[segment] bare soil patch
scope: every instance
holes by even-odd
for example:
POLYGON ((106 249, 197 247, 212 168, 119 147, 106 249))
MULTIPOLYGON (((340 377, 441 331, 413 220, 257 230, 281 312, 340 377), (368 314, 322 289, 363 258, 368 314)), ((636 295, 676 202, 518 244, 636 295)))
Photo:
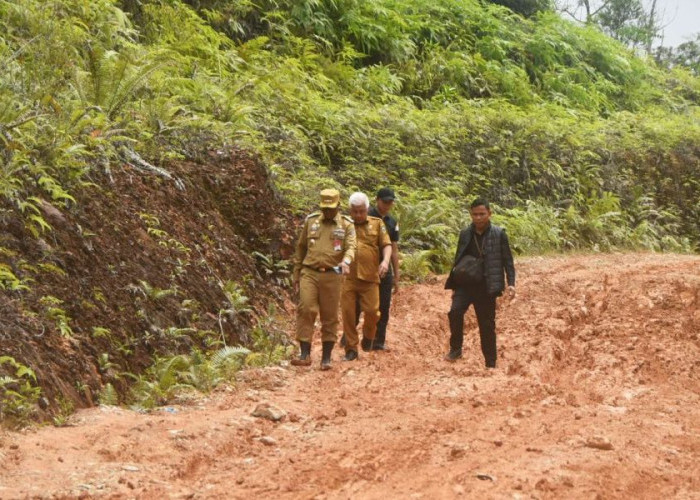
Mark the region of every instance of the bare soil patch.
POLYGON ((449 336, 446 315, 450 300, 440 281, 404 288, 396 300, 389 332, 390 352, 363 354, 358 362, 343 363, 341 349, 335 350, 333 371, 319 371, 320 345, 314 345, 314 365, 309 369, 279 367, 242 372, 238 385, 145 415, 112 406, 82 410, 72 417, 70 426, 0 434, 0 497, 5 498, 484 498, 700 498, 700 258, 695 256, 624 254, 519 259, 518 298, 500 302, 498 314, 499 366, 494 372, 483 369, 474 315, 468 314, 464 359, 452 365, 442 361, 449 336), (250 416, 259 403, 269 403, 287 412, 280 422, 250 416))

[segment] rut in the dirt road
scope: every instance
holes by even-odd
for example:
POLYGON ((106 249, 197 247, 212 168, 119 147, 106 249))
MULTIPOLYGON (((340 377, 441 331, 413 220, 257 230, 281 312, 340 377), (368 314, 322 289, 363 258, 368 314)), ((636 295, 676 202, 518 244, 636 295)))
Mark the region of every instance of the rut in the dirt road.
POLYGON ((501 302, 498 315, 499 369, 484 370, 473 313, 468 314, 463 359, 452 365, 442 360, 449 337, 446 314, 450 302, 441 281, 404 288, 397 298, 388 336, 391 352, 362 354, 358 362, 344 363, 337 349, 332 372, 319 372, 317 344, 312 368, 274 368, 244 372, 238 385, 193 402, 143 415, 122 409, 104 408, 81 411, 73 420, 74 427, 41 429, 23 434, 3 434, 1 441, 0 497, 211 498, 522 498, 700 498, 700 257, 643 254, 522 259, 517 264, 519 274, 518 299, 501 302), (269 403, 287 413, 280 422, 250 416, 259 403, 269 403))

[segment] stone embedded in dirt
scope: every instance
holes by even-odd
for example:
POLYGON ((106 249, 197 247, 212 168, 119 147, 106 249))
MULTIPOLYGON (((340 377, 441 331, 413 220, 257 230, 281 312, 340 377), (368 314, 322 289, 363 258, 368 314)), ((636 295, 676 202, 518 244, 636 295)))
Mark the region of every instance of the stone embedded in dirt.
POLYGON ((516 418, 520 419, 528 417, 532 415, 532 411, 528 409, 524 410, 518 410, 512 415, 516 418))
POLYGON ((287 416, 287 413, 283 410, 276 407, 268 403, 260 403, 255 409, 252 413, 252 416, 263 418, 276 422, 281 421, 287 416))
POLYGON ((539 490, 540 491, 548 491, 550 492, 555 490, 556 486, 546 478, 541 478, 535 485, 535 489, 539 490))
POLYGON ((453 491, 455 495, 463 495, 465 492, 465 490, 463 486, 461 485, 454 485, 453 487, 453 491))
POLYGON ((288 416, 290 422, 295 423, 299 422, 301 419, 301 418, 298 414, 294 413, 289 413, 288 416))
POLYGON ((466 451, 463 447, 455 446, 451 448, 450 453, 450 458, 454 459, 463 457, 466 453, 466 451))
POLYGON ((269 436, 264 436, 260 438, 260 442, 267 446, 272 446, 277 444, 277 441, 273 438, 269 436))
POLYGON ((43 211, 45 216, 55 225, 62 225, 66 223, 66 219, 62 212, 46 201, 42 199, 39 205, 40 209, 43 211))
POLYGON ((130 465, 126 465, 122 467, 123 470, 131 472, 136 472, 140 470, 138 467, 130 465))
POLYGON ((488 480, 494 482, 495 482, 495 477, 491 475, 483 473, 477 473, 476 476, 478 479, 483 480, 488 480))
POLYGON ((493 442, 496 447, 501 447, 503 445, 503 441, 501 440, 496 440, 493 442))
POLYGON ((608 450, 613 450, 614 447, 610 440, 607 438, 599 436, 595 436, 590 438, 585 442, 585 446, 596 449, 610 451, 608 450))
POLYGON ((341 407, 342 408, 338 408, 335 413, 337 417, 343 417, 347 416, 347 411, 345 408, 341 407))

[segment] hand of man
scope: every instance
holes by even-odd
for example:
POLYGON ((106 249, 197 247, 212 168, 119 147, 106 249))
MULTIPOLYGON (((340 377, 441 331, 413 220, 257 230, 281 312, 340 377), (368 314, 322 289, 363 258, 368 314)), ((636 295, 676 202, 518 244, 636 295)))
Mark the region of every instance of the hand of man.
POLYGON ((382 278, 386 275, 389 269, 389 263, 384 261, 382 261, 379 266, 379 276, 382 278))
POLYGON ((393 281, 393 292, 394 294, 398 294, 399 292, 399 279, 398 275, 395 275, 393 281))
POLYGON ((346 275, 350 274, 350 266, 346 263, 343 261, 341 264, 342 275, 346 275))
POLYGON ((516 291, 514 286, 508 286, 507 290, 508 298, 512 300, 513 299, 514 299, 516 295, 516 291))
POLYGON ((293 290, 294 296, 295 298, 299 296, 300 287, 300 283, 299 280, 297 280, 293 282, 293 290))

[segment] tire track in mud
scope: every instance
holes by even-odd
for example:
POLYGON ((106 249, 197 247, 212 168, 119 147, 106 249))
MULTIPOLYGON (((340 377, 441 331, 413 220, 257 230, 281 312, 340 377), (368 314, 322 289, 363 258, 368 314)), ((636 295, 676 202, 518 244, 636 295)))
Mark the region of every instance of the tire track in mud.
POLYGON ((464 359, 451 365, 442 360, 450 338, 446 314, 450 300, 441 280, 404 288, 395 301, 389 334, 391 352, 362 354, 359 362, 343 363, 341 350, 335 351, 333 372, 319 372, 320 345, 314 345, 312 369, 274 368, 244 372, 238 385, 174 408, 174 413, 157 411, 145 416, 123 409, 92 409, 75 415, 72 429, 41 429, 25 434, 1 434, 0 449, 8 464, 0 473, 0 498, 44 497, 167 498, 456 498, 460 497, 531 498, 700 498, 700 258, 694 256, 623 254, 519 259, 518 298, 498 301, 499 368, 493 371, 484 370, 473 311, 466 318, 464 359), (249 416, 260 402, 270 402, 289 414, 280 424, 249 416))

